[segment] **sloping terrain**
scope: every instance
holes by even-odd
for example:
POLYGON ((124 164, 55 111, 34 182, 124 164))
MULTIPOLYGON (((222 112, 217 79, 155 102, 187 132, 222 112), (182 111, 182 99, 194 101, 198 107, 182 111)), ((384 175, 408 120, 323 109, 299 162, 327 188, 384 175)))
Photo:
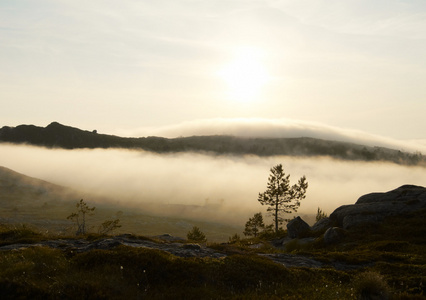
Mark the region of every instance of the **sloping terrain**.
POLYGON ((57 222, 65 224, 67 220, 58 221, 57 217, 61 215, 62 210, 72 210, 71 199, 76 199, 76 193, 63 187, 52 184, 45 181, 26 176, 0 166, 0 220, 7 223, 11 222, 16 223, 34 223, 41 226, 40 222, 48 224, 50 219, 52 224, 57 222))
MULTIPOLYGON (((81 198, 79 191, 72 190, 21 174, 0 166, 0 223, 11 224, 22 224, 33 225, 53 233, 62 234, 68 234, 73 232, 73 223, 66 217, 76 210, 76 204, 81 198)), ((104 197, 85 195, 89 197, 85 201, 91 206, 96 207, 95 214, 88 219, 90 232, 97 232, 100 225, 103 221, 119 218, 122 227, 116 230, 116 233, 130 233, 146 235, 155 235, 169 233, 184 237, 193 226, 200 226, 211 241, 225 240, 232 234, 242 229, 233 226, 182 217, 173 217, 167 214, 168 207, 156 207, 157 211, 165 211, 160 215, 151 212, 153 204, 140 207, 131 207, 118 204, 104 197)), ((184 217, 185 206, 181 204, 179 208, 184 217)), ((173 212, 176 212, 176 207, 172 207, 173 212)))

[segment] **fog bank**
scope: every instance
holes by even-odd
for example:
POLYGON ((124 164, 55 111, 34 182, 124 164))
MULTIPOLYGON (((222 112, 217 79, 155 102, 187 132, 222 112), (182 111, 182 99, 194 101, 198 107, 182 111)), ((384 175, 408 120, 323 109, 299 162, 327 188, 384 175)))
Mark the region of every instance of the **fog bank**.
POLYGON ((183 205, 191 205, 184 209, 185 215, 206 218, 213 221, 238 222, 248 219, 253 213, 267 210, 257 202, 258 193, 265 190, 270 167, 282 163, 287 174, 291 174, 291 183, 295 184, 302 175, 306 175, 309 185, 306 199, 301 202, 300 214, 315 213, 318 206, 329 213, 342 204, 350 204, 355 202, 359 196, 371 192, 391 190, 404 184, 425 185, 426 168, 401 166, 388 163, 368 163, 339 161, 330 159, 296 158, 282 156, 270 157, 244 156, 240 157, 224 156, 219 157, 193 153, 169 154, 158 154, 142 151, 114 150, 97 149, 93 150, 55 150, 35 147, 0 144, 0 165, 24 174, 82 191, 82 199, 91 194, 97 194, 110 198, 113 202, 144 209, 152 209, 158 204, 169 204, 169 206, 161 206, 161 210, 181 207, 177 214, 181 214, 183 205))
POLYGON ((233 119, 217 118, 184 122, 180 124, 167 126, 158 128, 143 128, 130 132, 119 132, 120 135, 143 136, 159 136, 171 138, 182 136, 207 135, 229 135, 245 137, 284 138, 308 137, 348 142, 364 145, 386 147, 398 150, 412 152, 417 151, 426 152, 426 145, 424 140, 399 140, 372 134, 357 130, 339 128, 320 123, 297 120, 284 119, 238 118, 233 119))

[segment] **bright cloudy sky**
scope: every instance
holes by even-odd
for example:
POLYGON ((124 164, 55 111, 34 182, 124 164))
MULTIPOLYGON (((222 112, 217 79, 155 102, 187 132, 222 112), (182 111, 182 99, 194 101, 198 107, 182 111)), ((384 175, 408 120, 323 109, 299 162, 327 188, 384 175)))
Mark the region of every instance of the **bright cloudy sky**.
POLYGON ((26 124, 45 126, 53 121, 89 130, 95 129, 103 133, 122 132, 144 127, 155 128, 196 120, 227 118, 291 119, 322 123, 330 126, 353 129, 397 139, 425 139, 426 117, 426 1, 422 0, 183 0, 89 0, 0 0, 0 126, 26 124))

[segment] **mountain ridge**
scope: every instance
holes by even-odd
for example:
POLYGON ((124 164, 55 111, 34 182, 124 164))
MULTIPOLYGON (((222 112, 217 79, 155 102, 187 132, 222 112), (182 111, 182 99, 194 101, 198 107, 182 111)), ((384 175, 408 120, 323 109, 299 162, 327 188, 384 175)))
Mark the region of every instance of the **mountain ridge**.
POLYGON ((374 161, 385 161, 405 165, 417 165, 426 166, 426 157, 419 152, 413 153, 382 147, 376 147, 347 142, 326 140, 308 137, 288 138, 253 138, 224 135, 195 136, 172 138, 167 138, 154 136, 142 137, 123 137, 112 135, 100 134, 95 130, 89 131, 61 124, 57 122, 53 122, 44 128, 33 125, 19 125, 15 127, 3 126, 0 130, 0 142, 6 142, 16 144, 25 144, 52 148, 75 149, 87 148, 91 149, 98 148, 112 148, 139 149, 158 153, 203 152, 219 155, 248 155, 267 156, 284 155, 301 157, 324 156, 345 160, 374 161))

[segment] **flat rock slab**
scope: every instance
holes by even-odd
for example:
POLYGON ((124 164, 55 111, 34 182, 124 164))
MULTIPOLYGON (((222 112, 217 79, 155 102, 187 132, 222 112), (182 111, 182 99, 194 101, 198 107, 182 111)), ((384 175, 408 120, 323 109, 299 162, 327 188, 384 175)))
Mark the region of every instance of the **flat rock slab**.
POLYGON ((34 244, 13 244, 0 247, 0 250, 15 250, 32 247, 47 247, 65 250, 70 250, 79 253, 97 249, 110 250, 120 245, 124 245, 132 247, 140 247, 161 250, 180 257, 209 257, 218 258, 226 256, 225 254, 219 253, 209 248, 199 245, 196 247, 189 247, 185 244, 179 243, 158 243, 149 240, 134 238, 125 235, 119 236, 105 238, 94 241, 89 241, 81 239, 63 239, 44 241, 34 244))
MULTIPOLYGON (((1 246, 0 251, 7 251, 20 250, 33 247, 47 247, 69 251, 74 251, 77 253, 81 253, 96 249, 110 250, 120 245, 124 245, 132 247, 136 247, 161 250, 172 254, 179 257, 201 257, 222 258, 227 256, 226 254, 217 252, 210 248, 197 244, 169 243, 159 243, 149 240, 130 237, 126 235, 105 238, 94 241, 89 241, 81 239, 63 239, 43 241, 35 244, 23 244, 23 243, 1 246)), ((286 267, 304 267, 311 268, 332 267, 341 270, 351 270, 364 266, 356 265, 351 265, 341 262, 324 263, 306 256, 282 253, 276 254, 258 254, 286 267)))

